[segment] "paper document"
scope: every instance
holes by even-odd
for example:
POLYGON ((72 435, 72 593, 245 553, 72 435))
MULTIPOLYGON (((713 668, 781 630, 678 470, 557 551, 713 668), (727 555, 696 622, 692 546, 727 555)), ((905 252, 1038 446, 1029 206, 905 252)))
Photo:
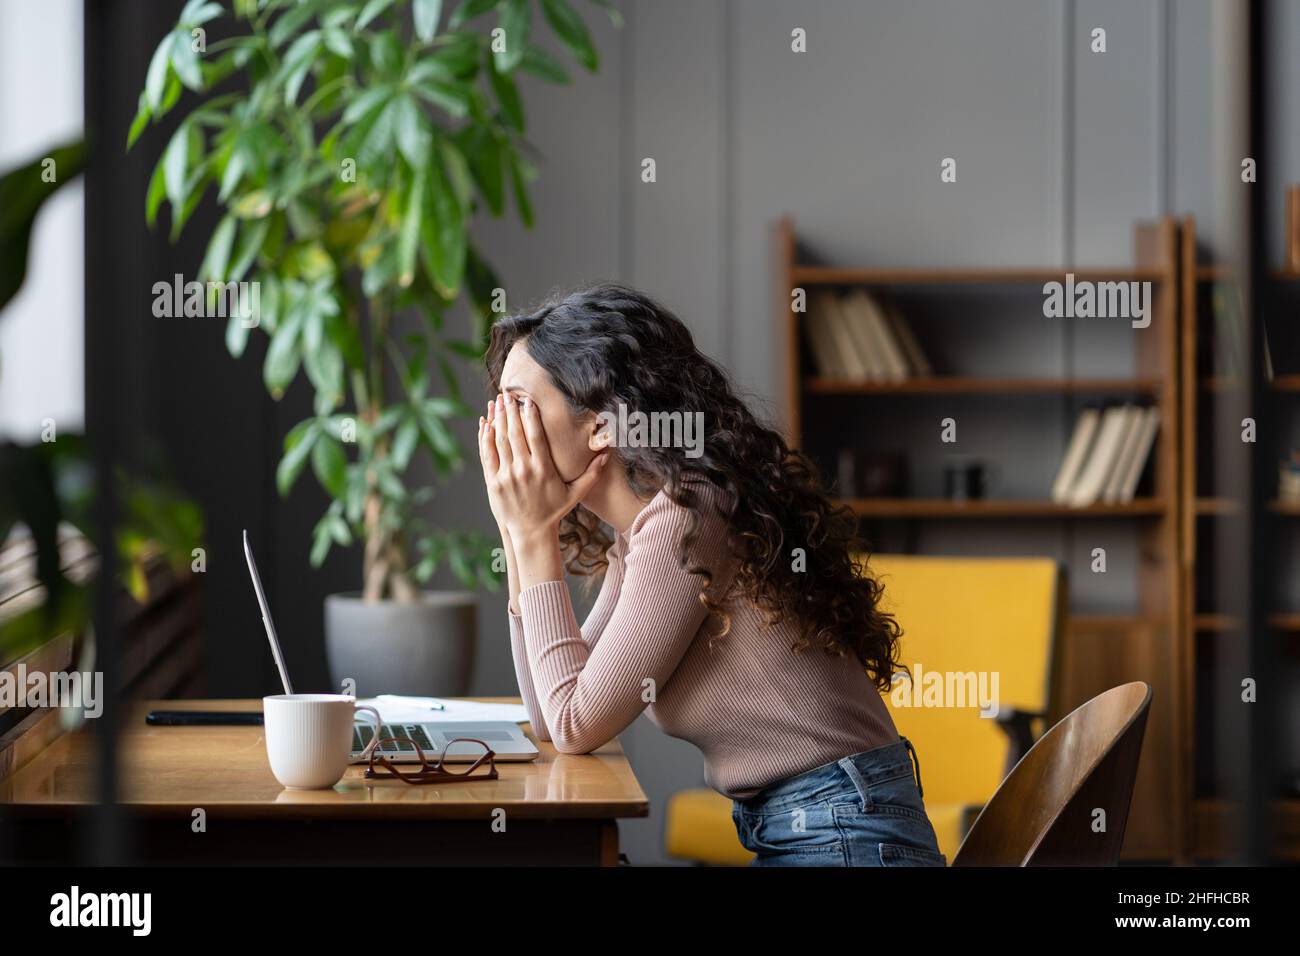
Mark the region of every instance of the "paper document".
MULTIPOLYGON (((375 707, 386 722, 401 723, 460 722, 487 720, 508 721, 520 723, 530 720, 523 704, 502 704, 438 698, 395 695, 381 695, 375 698, 359 699, 356 704, 375 707), (436 709, 440 704, 443 709, 436 709)), ((363 714, 360 719, 366 720, 363 714)))

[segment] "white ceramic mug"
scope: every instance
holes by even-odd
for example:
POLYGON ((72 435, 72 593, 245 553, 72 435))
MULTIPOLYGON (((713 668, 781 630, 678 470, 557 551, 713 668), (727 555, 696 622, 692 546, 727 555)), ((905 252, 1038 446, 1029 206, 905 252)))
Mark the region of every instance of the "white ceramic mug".
POLYGON ((263 699, 266 748, 273 775, 285 788, 293 790, 321 789, 333 787, 343 776, 352 750, 354 713, 367 710, 379 725, 381 718, 376 708, 357 705, 353 697, 330 694, 266 695, 263 699))

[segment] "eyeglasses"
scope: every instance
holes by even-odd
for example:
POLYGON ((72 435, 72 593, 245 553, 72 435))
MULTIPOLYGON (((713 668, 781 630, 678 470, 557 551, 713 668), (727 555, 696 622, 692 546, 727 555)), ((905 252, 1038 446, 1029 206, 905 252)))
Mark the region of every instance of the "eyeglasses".
POLYGON ((484 741, 472 738, 456 738, 448 741, 435 761, 430 761, 415 741, 407 737, 386 737, 372 740, 368 748, 370 752, 364 778, 370 779, 397 778, 409 784, 445 783, 498 779, 499 775, 494 762, 495 753, 484 741), (403 772, 381 752, 382 745, 388 742, 407 744, 414 748, 421 765, 420 770, 403 772), (475 745, 484 751, 463 770, 451 770, 446 768, 446 756, 450 748, 457 743, 475 745))

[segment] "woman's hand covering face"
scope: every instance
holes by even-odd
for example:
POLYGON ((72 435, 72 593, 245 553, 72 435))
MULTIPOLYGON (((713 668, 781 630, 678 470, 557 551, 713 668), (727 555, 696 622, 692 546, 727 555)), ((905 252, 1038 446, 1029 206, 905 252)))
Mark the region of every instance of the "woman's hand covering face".
POLYGON ((514 537, 524 538, 537 533, 554 533, 561 519, 595 486, 609 457, 608 450, 595 455, 581 474, 571 482, 565 482, 556 469, 536 404, 526 396, 520 402, 508 392, 488 403, 488 415, 479 422, 479 451, 492 512, 498 523, 514 537))

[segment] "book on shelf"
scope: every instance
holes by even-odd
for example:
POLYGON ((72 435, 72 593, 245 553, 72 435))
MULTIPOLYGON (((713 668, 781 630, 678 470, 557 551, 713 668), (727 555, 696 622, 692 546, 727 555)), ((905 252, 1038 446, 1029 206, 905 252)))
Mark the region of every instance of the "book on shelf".
POLYGON ((1128 459, 1133 453, 1145 423, 1145 416, 1141 408, 1124 406, 1124 416, 1113 464, 1109 471, 1098 499, 1103 503, 1113 504, 1117 501, 1121 484, 1126 474, 1128 459))
POLYGON ((850 325, 858 334, 858 341, 872 361, 872 367, 877 379, 894 382, 906 381, 911 375, 903 350, 887 324, 885 313, 879 302, 862 290, 856 290, 847 294, 842 301, 842 310, 850 325))
POLYGON ((827 307, 833 329, 843 350, 850 373, 849 377, 854 381, 880 381, 887 379, 887 367, 862 318, 854 310, 854 304, 846 297, 838 298, 832 295, 828 300, 827 307))
POLYGON ((1123 504, 1133 500, 1157 433, 1160 409, 1127 403, 1104 408, 1086 408, 1080 413, 1052 487, 1051 497, 1054 502, 1075 507, 1085 507, 1096 503, 1123 504))
POLYGON ((1068 501, 1071 489, 1080 471, 1101 419, 1100 409, 1090 407, 1083 410, 1078 419, 1052 487, 1051 499, 1054 503, 1063 504, 1068 501))
POLYGON ((859 347, 840 300, 833 295, 827 297, 824 304, 827 320, 827 326, 837 349, 837 356, 845 378, 854 381, 874 380, 878 374, 877 368, 869 354, 859 347))
POLYGON ((888 302, 885 307, 887 322, 890 330, 896 338, 903 352, 905 364, 914 376, 924 378, 931 377, 934 373, 931 365, 906 319, 896 305, 888 302))
POLYGON ((839 379, 848 377, 847 368, 841 364, 838 345, 830 328, 831 310, 834 306, 834 296, 830 293, 824 293, 814 299, 805 323, 809 345, 819 374, 825 377, 839 379))
POLYGON ((855 290, 840 297, 829 291, 812 297, 805 324, 809 346, 818 375, 828 378, 857 382, 898 383, 914 377, 932 375, 932 369, 904 317, 893 306, 887 306, 864 290, 855 290))
POLYGON ((1124 471, 1119 487, 1117 499, 1117 503, 1127 503, 1133 501, 1139 483, 1154 444, 1159 429, 1160 411, 1158 407, 1153 406, 1145 408, 1140 431, 1136 442, 1132 447, 1128 456, 1122 463, 1124 471))

